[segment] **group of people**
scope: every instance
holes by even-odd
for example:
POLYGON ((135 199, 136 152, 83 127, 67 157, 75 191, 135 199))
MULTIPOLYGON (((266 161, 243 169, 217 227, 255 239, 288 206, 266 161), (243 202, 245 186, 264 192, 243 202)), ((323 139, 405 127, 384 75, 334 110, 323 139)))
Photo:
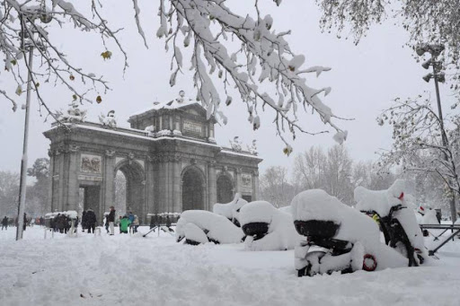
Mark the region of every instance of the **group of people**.
POLYGON ((82 212, 82 229, 83 231, 87 230, 88 233, 94 233, 97 221, 96 215, 94 211, 90 208, 87 210, 82 212))
MULTIPOLYGON (((129 215, 120 216, 119 221, 119 225, 120 233, 128 233, 130 228, 134 232, 132 233, 136 233, 139 226, 140 225, 138 216, 133 214, 131 211, 127 214, 129 215)), ((113 229, 115 217, 115 210, 112 205, 110 213, 106 216, 106 230, 108 234, 109 232, 109 227, 110 229, 110 235, 113 235, 113 229)))
POLYGON ((79 222, 78 217, 75 219, 70 218, 69 216, 64 214, 58 213, 57 215, 50 219, 50 227, 54 232, 67 233, 71 228, 73 223, 74 228, 76 228, 79 222))
MULTIPOLYGON (((27 225, 28 226, 33 226, 33 224, 42 225, 44 225, 44 219, 43 217, 31 218, 27 218, 27 214, 25 213, 24 212, 23 221, 23 230, 26 230, 27 225)), ((1 220, 2 230, 7 230, 9 225, 10 226, 17 226, 17 218, 8 218, 7 216, 3 216, 5 217, 1 220)))

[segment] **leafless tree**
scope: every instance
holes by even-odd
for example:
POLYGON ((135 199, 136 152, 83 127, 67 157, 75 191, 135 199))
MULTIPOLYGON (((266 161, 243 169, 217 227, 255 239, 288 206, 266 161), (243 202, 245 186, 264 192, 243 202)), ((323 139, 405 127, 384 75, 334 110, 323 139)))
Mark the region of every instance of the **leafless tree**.
POLYGON ((262 176, 260 180, 260 187, 261 199, 267 201, 271 203, 276 207, 281 207, 289 205, 292 199, 295 195, 295 187, 289 182, 288 177, 288 169, 284 167, 278 166, 272 166, 267 169, 262 176))

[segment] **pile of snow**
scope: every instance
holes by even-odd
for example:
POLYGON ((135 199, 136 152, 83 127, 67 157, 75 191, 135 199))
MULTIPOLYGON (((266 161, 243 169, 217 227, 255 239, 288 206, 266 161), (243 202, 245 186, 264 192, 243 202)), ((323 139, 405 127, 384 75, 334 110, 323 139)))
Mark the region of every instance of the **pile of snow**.
POLYGON ((176 226, 176 241, 180 241, 184 238, 190 241, 194 241, 198 243, 203 243, 209 241, 222 244, 237 243, 241 243, 244 234, 240 228, 235 225, 225 217, 208 211, 198 210, 189 210, 183 212, 176 226), (204 235, 204 236, 198 232, 197 227, 204 235), (192 226, 187 224, 194 224, 192 226))
POLYGON ((276 250, 284 250, 293 249, 299 242, 301 237, 296 231, 293 222, 292 215, 277 209, 271 204, 265 201, 254 201, 242 207, 240 211, 240 221, 242 227, 251 223, 268 223, 268 230, 266 235, 262 239, 254 240, 252 236, 247 236, 245 240, 245 245, 246 249, 255 251, 276 250))
MULTIPOLYGON (((22 241, 15 241, 15 227, 0 232, 0 268, 2 275, 0 279, 0 302, 1 306, 26 305, 42 306, 53 305, 80 306, 85 305, 109 305, 113 306, 130 305, 182 305, 193 306, 216 305, 434 305, 457 306, 459 301, 457 288, 460 281, 460 256, 460 240, 451 241, 437 252, 438 260, 434 260, 420 268, 399 268, 370 273, 356 273, 344 275, 336 273, 319 277, 299 279, 293 266, 294 251, 272 252, 246 252, 243 244, 215 245, 207 243, 198 247, 190 247, 179 244, 166 232, 152 233, 145 237, 134 235, 120 235, 117 226, 113 237, 103 231, 101 236, 79 232, 78 238, 69 239, 65 234, 55 233, 53 238, 44 239, 43 227, 27 227, 22 241)), ((149 228, 141 225, 139 233, 147 233, 149 228)))
POLYGON ((421 222, 421 224, 439 224, 439 222, 436 214, 436 210, 432 209, 428 209, 422 217, 421 222))
MULTIPOLYGON (((408 265, 408 259, 404 257, 393 249, 380 242, 380 231, 377 223, 367 216, 352 208, 342 203, 336 198, 328 194, 322 190, 317 189, 315 190, 308 190, 300 193, 294 197, 291 203, 293 217, 294 221, 309 221, 313 220, 324 221, 332 221, 340 226, 334 238, 340 240, 348 241, 354 244, 361 244, 365 253, 373 255, 377 261, 377 270, 380 270, 391 267, 399 267, 408 265)), ((306 265, 302 261, 309 248, 301 247, 296 249, 296 268, 306 265)))
POLYGON ((381 218, 386 216, 390 213, 390 209, 400 204, 403 208, 393 213, 393 217, 398 220, 405 231, 409 240, 414 248, 418 249, 425 255, 425 248, 422 234, 415 215, 412 209, 408 207, 405 198, 405 181, 400 179, 395 181, 391 187, 387 190, 372 191, 361 186, 356 188, 354 192, 355 199, 357 203, 355 208, 361 211, 374 211, 378 213, 381 218))
POLYGON ((239 226, 240 222, 239 217, 240 208, 249 203, 247 201, 243 199, 239 193, 236 193, 233 200, 231 202, 224 204, 216 203, 213 207, 213 211, 214 213, 225 217, 232 221, 235 225, 239 226))
POLYGON ((278 210, 282 211, 283 212, 288 213, 292 215, 292 209, 290 205, 288 206, 286 206, 278 208, 278 210))

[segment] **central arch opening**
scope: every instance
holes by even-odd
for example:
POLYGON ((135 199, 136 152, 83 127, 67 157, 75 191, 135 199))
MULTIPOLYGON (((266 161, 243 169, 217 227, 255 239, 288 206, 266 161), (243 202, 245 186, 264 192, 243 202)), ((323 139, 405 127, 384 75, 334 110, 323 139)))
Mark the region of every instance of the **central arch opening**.
POLYGON ((188 210, 197 209, 204 209, 204 191, 203 193, 204 179, 202 174, 196 167, 192 167, 184 172, 182 179, 182 211, 188 210))
POLYGON ((220 175, 217 180, 217 202, 220 203, 227 203, 232 201, 233 197, 233 184, 230 178, 226 175, 220 175))
POLYGON ((140 165, 134 162, 125 162, 116 168, 114 183, 114 192, 115 192, 113 205, 117 211, 117 215, 121 216, 131 212, 139 217, 140 222, 144 222, 145 190, 144 174, 143 169, 140 165))

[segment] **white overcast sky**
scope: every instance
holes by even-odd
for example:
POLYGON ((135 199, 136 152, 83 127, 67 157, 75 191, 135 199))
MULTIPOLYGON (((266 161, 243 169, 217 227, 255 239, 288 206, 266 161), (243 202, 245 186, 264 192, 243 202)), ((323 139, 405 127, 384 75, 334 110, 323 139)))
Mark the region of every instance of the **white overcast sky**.
MULTIPOLYGON (((274 27, 278 32, 292 29, 292 35, 286 39, 295 53, 303 53, 306 57, 305 67, 319 65, 331 67, 331 71, 324 73, 317 79, 314 75, 308 76, 308 84, 316 88, 331 86, 333 91, 322 100, 330 106, 336 115, 356 119, 352 121, 335 121, 338 125, 350 133, 345 144, 354 160, 373 160, 377 158, 376 151, 391 147, 391 130, 377 126, 375 119, 383 109, 391 105, 392 98, 413 96, 434 89, 433 83, 424 83, 422 76, 427 73, 412 57, 412 50, 404 45, 409 35, 391 20, 382 25, 373 27, 356 47, 351 39, 338 39, 335 33, 320 33, 319 24, 320 12, 314 1, 284 1, 278 9, 271 1, 264 0, 261 15, 270 13, 274 19, 274 27)), ((141 20, 148 39, 149 49, 145 48, 135 26, 131 1, 111 0, 102 2, 106 4, 104 10, 112 26, 125 28, 120 35, 121 42, 128 52, 130 66, 123 77, 122 70, 122 55, 112 48, 114 55, 111 60, 103 61, 100 54, 104 49, 97 36, 79 32, 69 28, 50 30, 50 36, 75 64, 99 75, 103 74, 110 83, 112 91, 103 96, 103 104, 87 104, 81 108, 88 110, 90 120, 97 121, 97 115, 115 109, 119 126, 128 126, 127 119, 132 114, 150 107, 154 101, 168 101, 176 97, 182 88, 190 98, 195 96, 190 73, 180 76, 175 87, 169 87, 169 64, 171 55, 164 52, 164 41, 154 37, 158 26, 157 1, 139 1, 141 6, 141 20)), ((332 133, 315 136, 297 134, 296 141, 290 141, 295 151, 289 158, 282 153, 284 145, 276 136, 276 131, 272 123, 273 113, 262 116, 262 128, 254 133, 247 121, 247 112, 235 96, 231 108, 224 109, 230 121, 226 126, 218 127, 216 137, 219 144, 228 146, 228 141, 238 134, 244 143, 248 144, 254 139, 258 140, 259 155, 264 158, 261 170, 273 165, 289 166, 293 162, 295 154, 306 150, 312 146, 321 146, 326 149, 333 145, 332 133)), ((24 111, 12 112, 9 102, 0 96, 0 140, 2 145, 0 163, 0 170, 19 171, 22 148, 24 111)), ((47 157, 49 141, 41 134, 50 127, 50 122, 43 122, 44 118, 39 116, 37 103, 34 98, 32 106, 29 151, 29 167, 38 157, 47 157)), ((54 87, 49 84, 42 84, 41 88, 49 105, 55 109, 67 109, 72 95, 58 86, 54 87)), ((228 2, 228 6, 240 13, 255 15, 253 1, 241 1, 233 0, 228 2)), ((302 125, 311 130, 321 130, 325 128, 312 115, 304 117, 302 125)), ((0 88, 15 89, 9 74, 2 72, 0 76, 0 88)), ((446 111, 451 103, 447 86, 440 86, 446 111)), ((18 99, 25 100, 25 94, 18 99)))

